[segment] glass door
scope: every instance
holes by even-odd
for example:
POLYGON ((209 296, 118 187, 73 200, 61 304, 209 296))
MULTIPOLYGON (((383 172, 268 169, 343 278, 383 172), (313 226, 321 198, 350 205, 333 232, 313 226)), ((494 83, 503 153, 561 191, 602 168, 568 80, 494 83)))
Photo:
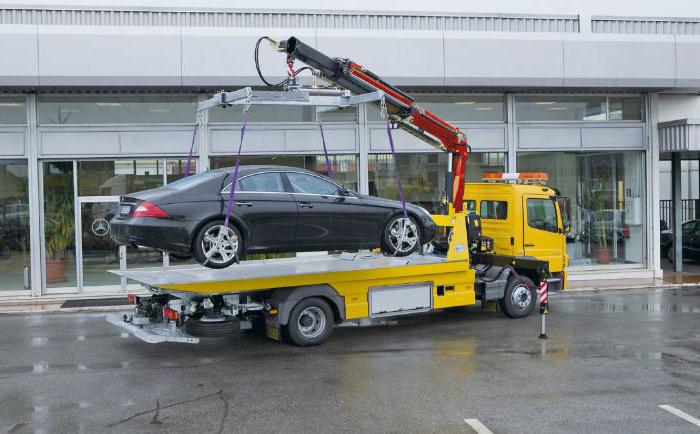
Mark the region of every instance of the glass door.
POLYGON ((125 284, 120 277, 108 272, 108 270, 126 268, 124 246, 120 246, 110 238, 110 220, 117 213, 119 196, 98 196, 96 197, 78 197, 78 204, 79 208, 76 237, 78 241, 77 247, 78 265, 78 287, 89 289, 96 289, 119 286, 125 290, 125 284))

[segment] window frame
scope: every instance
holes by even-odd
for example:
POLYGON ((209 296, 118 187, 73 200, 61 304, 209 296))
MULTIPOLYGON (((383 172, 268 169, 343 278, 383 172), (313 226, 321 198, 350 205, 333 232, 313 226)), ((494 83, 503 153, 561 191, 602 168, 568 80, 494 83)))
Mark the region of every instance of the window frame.
POLYGON ((513 95, 512 103, 513 107, 512 113, 513 115, 512 123, 517 124, 585 124, 585 125, 598 123, 609 124, 642 124, 646 123, 645 117, 646 97, 642 94, 627 93, 613 94, 597 94, 575 93, 559 93, 547 94, 517 93, 513 95), (518 120, 516 105, 518 97, 552 97, 605 97, 605 120, 518 120), (640 120, 610 120, 610 98, 621 98, 624 97, 638 97, 641 101, 640 120))

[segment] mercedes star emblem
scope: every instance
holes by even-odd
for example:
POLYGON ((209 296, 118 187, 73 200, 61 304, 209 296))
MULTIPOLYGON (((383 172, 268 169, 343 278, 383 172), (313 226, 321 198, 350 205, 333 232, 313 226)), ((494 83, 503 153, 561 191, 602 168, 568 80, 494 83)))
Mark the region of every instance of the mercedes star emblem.
POLYGON ((106 219, 102 218, 98 218, 93 221, 92 226, 92 232, 96 235, 100 237, 106 236, 110 232, 110 227, 109 223, 106 219))

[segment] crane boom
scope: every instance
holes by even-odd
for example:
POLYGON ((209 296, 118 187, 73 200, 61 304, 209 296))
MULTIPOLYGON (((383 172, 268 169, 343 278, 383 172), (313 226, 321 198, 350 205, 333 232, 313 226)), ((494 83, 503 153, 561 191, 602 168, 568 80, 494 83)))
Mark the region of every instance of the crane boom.
POLYGON ((292 37, 280 42, 278 49, 287 53, 289 65, 296 59, 318 71, 321 77, 337 86, 358 94, 380 91, 384 94, 386 107, 390 120, 402 129, 433 146, 453 155, 452 168, 452 202, 456 212, 463 212, 464 176, 466 163, 469 153, 469 148, 466 135, 458 128, 418 105, 412 97, 382 79, 378 76, 352 60, 339 58, 331 58, 296 38, 292 37))

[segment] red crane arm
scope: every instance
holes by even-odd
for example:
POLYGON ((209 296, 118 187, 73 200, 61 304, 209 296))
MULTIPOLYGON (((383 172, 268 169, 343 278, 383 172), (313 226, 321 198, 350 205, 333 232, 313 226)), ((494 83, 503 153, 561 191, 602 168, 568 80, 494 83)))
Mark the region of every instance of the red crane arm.
POLYGON ((297 59, 319 71, 321 77, 339 87, 347 89, 356 94, 361 94, 379 91, 384 93, 386 107, 390 118, 396 125, 422 140, 453 155, 453 168, 452 202, 456 212, 463 212, 464 175, 466 163, 469 153, 469 148, 466 135, 458 128, 418 105, 413 98, 385 81, 359 64, 347 59, 331 58, 293 37, 280 43, 279 49, 287 53, 289 62, 297 59))

